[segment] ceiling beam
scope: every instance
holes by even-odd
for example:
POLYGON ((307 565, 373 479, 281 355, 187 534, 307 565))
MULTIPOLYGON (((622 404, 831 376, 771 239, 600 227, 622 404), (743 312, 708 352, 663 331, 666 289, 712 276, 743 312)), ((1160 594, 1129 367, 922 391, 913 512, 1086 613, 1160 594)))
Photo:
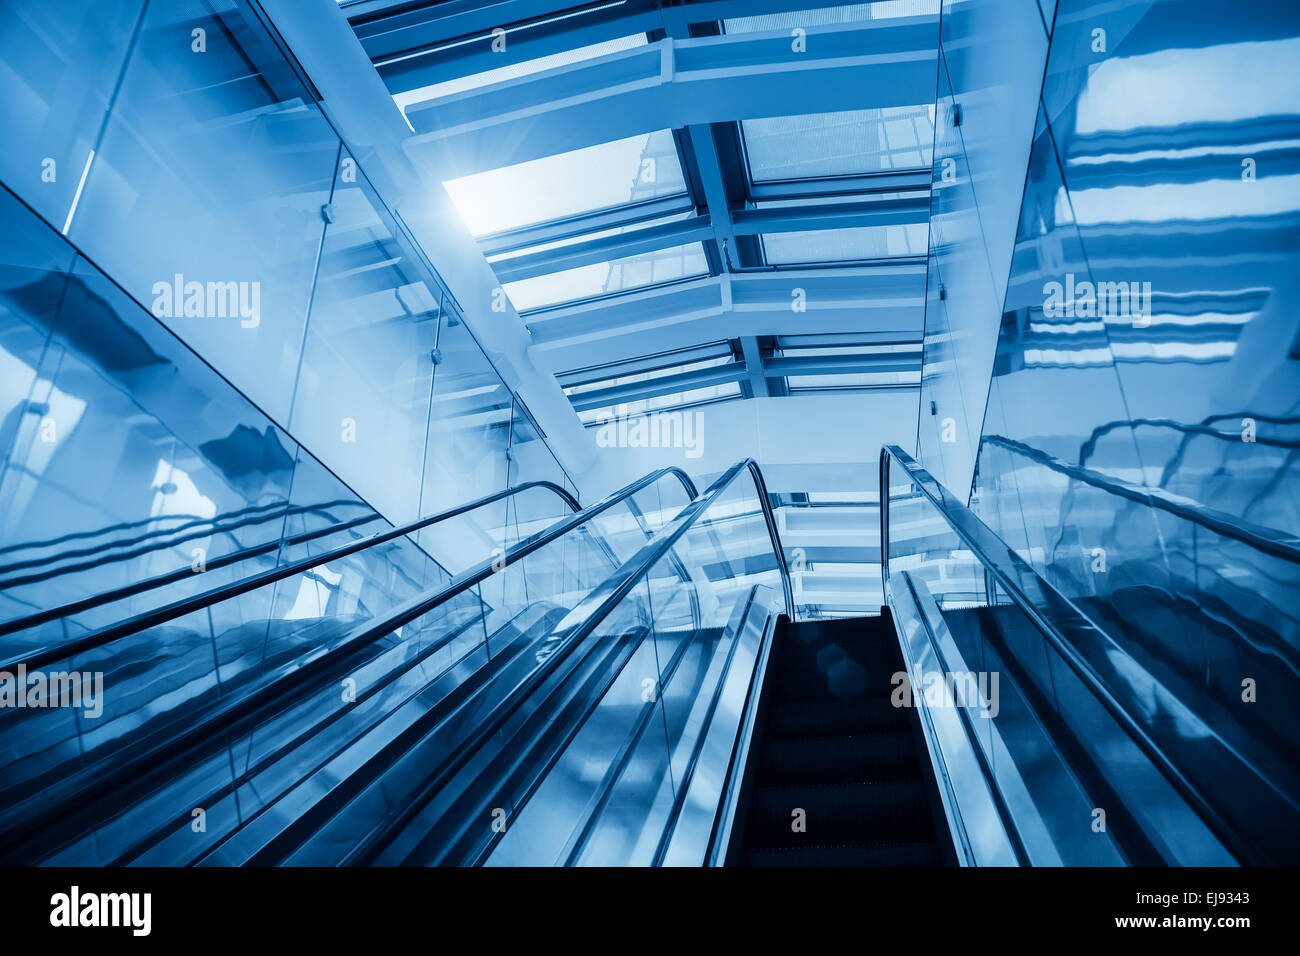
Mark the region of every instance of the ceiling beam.
POLYGON ((749 376, 749 383, 753 397, 768 397, 771 393, 757 336, 744 336, 740 340, 745 366, 749 376))
POLYGON ((742 363, 730 363, 725 365, 712 367, 579 393, 569 396, 575 408, 580 411, 650 398, 740 381, 746 378, 746 369, 742 363))
MULTIPOLYGON (((805 114, 813 107, 820 112, 916 105, 932 100, 937 59, 932 17, 808 29, 806 51, 796 52, 786 34, 746 34, 659 41, 648 46, 612 54, 443 99, 410 105, 405 113, 416 135, 409 142, 416 152, 432 149, 439 154, 444 179, 499 167, 658 130, 753 118, 805 114)), ((426 85, 417 65, 388 67, 385 78, 394 93, 426 85)))
POLYGON ((769 232, 796 232, 906 224, 921 224, 928 221, 929 199, 924 195, 902 199, 836 203, 780 208, 767 207, 750 210, 736 210, 728 216, 724 206, 721 227, 713 211, 713 197, 709 201, 710 215, 697 217, 607 236, 494 263, 495 271, 503 284, 588 265, 603 263, 628 256, 649 253, 711 238, 727 241, 735 267, 735 235, 758 235, 769 232))
POLYGON ((706 278, 527 316, 534 342, 530 352, 539 366, 557 371, 625 361, 633 358, 720 341, 770 335, 838 335, 853 341, 898 344, 920 341, 924 315, 925 265, 921 263, 858 268, 754 273, 706 278), (802 289, 804 311, 792 311, 792 292, 802 289))

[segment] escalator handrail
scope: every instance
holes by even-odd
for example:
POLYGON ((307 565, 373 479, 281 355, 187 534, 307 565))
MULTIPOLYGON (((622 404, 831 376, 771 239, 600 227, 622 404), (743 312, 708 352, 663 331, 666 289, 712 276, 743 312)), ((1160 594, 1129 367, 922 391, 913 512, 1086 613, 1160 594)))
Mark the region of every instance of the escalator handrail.
MULTIPOLYGON (((141 613, 71 641, 58 641, 24 653, 1 664, 0 669, 12 671, 20 665, 31 671, 78 653, 89 650, 314 568, 405 536, 533 488, 544 488, 557 494, 574 513, 579 511, 577 498, 550 481, 532 481, 499 491, 388 530, 353 540, 329 550, 269 569, 141 613)), ((98 606, 185 578, 196 572, 184 568, 0 625, 0 636, 9 633, 98 606)), ((342 522, 289 538, 257 545, 207 563, 206 571, 277 550, 283 545, 296 545, 347 529, 356 522, 342 522)))
POLYGON ((1222 536, 1245 544, 1256 550, 1300 565, 1300 538, 1276 529, 1243 521, 1225 513, 1159 488, 1138 485, 1083 466, 1071 464, 1022 442, 999 435, 985 435, 982 440, 1013 452, 1075 480, 1123 498, 1167 512, 1194 523, 1222 536))
POLYGON ((795 616, 793 592, 785 553, 780 538, 776 520, 770 504, 770 497, 758 463, 752 458, 746 458, 741 464, 747 467, 755 483, 764 518, 778 563, 788 616, 791 621, 796 620, 795 616))
MULTIPOLYGON (((344 638, 327 647, 318 648, 265 674, 253 688, 232 699, 216 699, 191 716, 184 726, 161 747, 123 759, 113 754, 86 767, 79 773, 90 780, 76 788, 78 803, 93 802, 101 791, 108 791, 139 774, 141 766, 152 766, 222 734, 228 728, 284 698, 290 688, 321 675, 337 660, 374 642, 417 619, 534 552, 665 477, 677 477, 691 495, 693 504, 701 499, 691 478, 679 468, 671 466, 656 470, 582 510, 511 546, 503 555, 495 555, 466 570, 441 587, 412 598, 378 618, 352 628, 344 638)), ((61 808, 44 803, 28 809, 23 823, 18 820, 22 813, 12 814, 5 826, 31 827, 31 818, 58 817, 61 808)), ((578 607, 587 608, 590 596, 578 607)), ((238 584, 222 589, 231 592, 238 584)))
MULTIPOLYGON (((896 445, 883 445, 880 454, 880 536, 882 587, 887 600, 889 579, 889 473, 891 460, 899 465, 973 555, 992 576, 1127 735, 1230 852, 1245 862, 1260 857, 1241 837, 1107 688, 1104 680, 1076 648, 1068 633, 1089 633, 1105 638, 1105 632, 1089 619, 950 492, 906 452, 896 445), (1045 600, 1036 603, 1026 593, 1026 586, 1038 592, 1045 600)), ((1242 760, 1243 764, 1262 781, 1268 779, 1242 760)))

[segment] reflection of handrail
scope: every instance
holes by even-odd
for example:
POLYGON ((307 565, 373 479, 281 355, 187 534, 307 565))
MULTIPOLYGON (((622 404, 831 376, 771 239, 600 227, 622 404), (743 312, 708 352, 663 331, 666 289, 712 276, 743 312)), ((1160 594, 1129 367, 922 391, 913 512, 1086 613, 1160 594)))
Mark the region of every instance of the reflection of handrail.
MULTIPOLYGON (((692 493, 696 487, 680 469, 670 467, 657 470, 615 492, 595 504, 562 520, 461 572, 444 585, 411 598, 382 615, 353 627, 340 641, 317 648, 262 675, 247 691, 234 698, 219 697, 191 712, 182 728, 167 728, 87 767, 63 801, 44 795, 25 803, 23 811, 10 811, 3 836, 12 837, 54 824, 67 810, 66 803, 91 804, 105 794, 193 748, 251 720, 280 711, 287 696, 328 674, 329 669, 357 652, 414 621, 595 518, 637 492, 672 474, 692 493)), ((595 595, 609 596, 600 586, 577 607, 587 609, 595 595)), ((242 582, 217 590, 229 596, 242 582)), ((320 556, 308 560, 312 567, 320 563, 320 556)), ((638 556, 661 539, 656 537, 638 556)), ((13 670, 13 665, 0 665, 0 669, 13 670)), ((683 520, 680 514, 671 527, 683 520)), ((696 507, 694 502, 682 514, 696 507)))
MULTIPOLYGON (((99 528, 70 532, 43 540, 17 542, 0 548, 0 555, 17 551, 50 547, 70 541, 97 537, 114 532, 137 528, 167 520, 183 520, 182 524, 166 529, 155 529, 147 534, 154 536, 166 533, 170 534, 200 524, 210 524, 219 520, 240 517, 250 514, 269 511, 283 506, 285 502, 277 501, 259 505, 252 505, 209 518, 187 513, 178 513, 155 515, 145 518, 120 522, 99 528)), ((337 499, 317 506, 323 508, 344 504, 363 505, 358 499, 337 499)), ((273 517, 280 517, 285 511, 274 511, 273 517)), ((8 570, 8 566, 0 567, 0 572, 8 570)), ((115 543, 107 542, 105 546, 115 543)))
MULTIPOLYGON (((1169 419, 1157 419, 1147 418, 1111 421, 1095 427, 1080 449, 1079 465, 1084 466, 1095 451, 1098 441, 1112 430, 1128 427, 1160 427, 1174 429, 1184 434, 1177 451, 1166 467, 1162 477, 1162 485, 1171 477, 1184 455, 1187 442, 1198 435, 1229 441, 1241 441, 1240 432, 1222 432, 1210 427, 1216 422, 1241 418, 1281 425, 1291 425, 1300 424, 1300 418, 1292 416, 1280 416, 1244 411, 1233 413, 1221 413, 1205 417, 1199 424, 1193 425, 1169 419)), ((1300 449, 1300 439, 1279 439, 1266 436, 1256 436, 1255 443, 1276 447, 1300 449)))
MULTIPOLYGON (((0 636, 31 627, 185 579, 197 573, 191 565, 148 578, 140 579, 114 589, 1 623, 0 636)), ((329 534, 343 531, 382 519, 378 513, 372 511, 353 519, 325 525, 314 531, 284 538, 273 538, 259 544, 204 560, 203 570, 212 570, 275 551, 284 545, 298 544, 329 534)), ((35 583, 78 571, 98 569, 108 564, 125 561, 159 550, 173 547, 186 539, 179 539, 154 548, 144 548, 102 559, 54 569, 44 573, 10 581, 0 581, 0 585, 6 588, 35 583)), ((210 536, 208 531, 189 536, 195 538, 210 536)), ((215 533, 228 533, 230 527, 215 533)))
MULTIPOLYGON (((3 665, 10 669, 21 664, 31 670, 215 604, 297 574, 401 537, 535 487, 542 487, 555 493, 574 511, 578 511, 576 498, 552 482, 538 481, 518 485, 389 530, 354 540, 327 551, 267 570, 151 610, 75 640, 50 644, 3 665)), ((97 606, 184 578, 195 572, 185 568, 85 599, 12 621, 0 626, 0 635, 5 634, 97 606)), ((281 541, 273 541, 226 556, 207 565, 210 569, 277 550, 281 541)), ((300 544, 350 527, 355 521, 326 527, 284 540, 285 545, 300 544)))
POLYGON ((984 435, 982 441, 1014 452, 1078 481, 1141 504, 1171 513, 1223 536, 1244 543, 1257 550, 1300 565, 1300 539, 1280 531, 1251 523, 1158 488, 1142 486, 1084 467, 1070 464, 1022 442, 999 435, 984 435))
MULTIPOLYGON (((180 536, 131 551, 91 560, 80 564, 57 567, 45 572, 0 581, 0 586, 12 588, 83 570, 98 568, 105 564, 126 560, 156 551, 172 548, 187 541, 227 534, 237 529, 299 514, 321 512, 334 505, 354 504, 371 512, 364 518, 369 521, 377 515, 358 500, 337 500, 318 505, 299 505, 272 511, 251 508, 208 519, 187 522, 174 528, 159 528, 134 538, 108 541, 89 548, 83 548, 25 560, 0 567, 0 573, 29 569, 73 558, 82 557, 143 543, 155 538, 176 535, 200 525, 208 525, 180 536), (218 520, 242 516, 242 520, 217 525, 218 520)), ((160 515, 153 519, 159 521, 175 516, 160 515)))
MULTIPOLYGON (((1268 847, 1276 835, 1258 831, 1251 842, 1230 825, 1216 806, 1177 767, 1146 730, 1117 699, 1097 670, 1078 648, 1087 644, 1110 645, 1109 636, 1052 586, 1010 546, 897 445, 882 446, 880 458, 881 489, 889 489, 889 464, 897 462, 974 556, 993 577, 1089 691, 1211 831, 1242 862, 1261 862, 1269 860, 1268 847)), ((1255 778, 1294 814, 1295 800, 1280 790, 1251 764, 1228 747, 1210 728, 1204 727, 1206 745, 1219 744, 1218 763, 1230 765, 1255 778)), ((881 495, 882 586, 888 594, 889 570, 889 494, 881 495)))

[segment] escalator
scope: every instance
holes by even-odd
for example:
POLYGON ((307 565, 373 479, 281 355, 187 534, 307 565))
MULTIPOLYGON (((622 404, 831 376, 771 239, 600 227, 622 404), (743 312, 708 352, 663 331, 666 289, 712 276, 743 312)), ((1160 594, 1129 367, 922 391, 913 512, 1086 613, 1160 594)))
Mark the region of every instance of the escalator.
POLYGON ((939 865, 955 863, 916 711, 892 705, 893 675, 905 672, 889 610, 878 617, 788 624, 778 627, 762 695, 766 702, 749 750, 750 774, 743 787, 742 823, 733 834, 729 861, 740 865, 815 866, 939 865))
MULTIPOLYGON (((1131 639, 1088 600, 1069 600, 899 448, 882 451, 881 557, 885 606, 878 617, 795 621, 793 588, 761 471, 751 459, 734 464, 701 493, 681 471, 664 468, 587 507, 527 529, 455 567, 433 558, 433 534, 514 496, 560 490, 522 486, 363 538, 355 525, 281 547, 273 566, 176 597, 167 572, 153 586, 129 585, 132 615, 67 634, 49 610, 5 627, 6 669, 71 666, 102 671, 110 688, 102 721, 64 710, 6 711, 0 769, 0 862, 25 864, 176 865, 600 865, 885 866, 1230 863, 1296 859, 1300 814, 1289 730, 1261 734, 1253 711, 1228 721, 1194 694, 1196 677, 1172 644, 1131 639), (362 592, 343 583, 361 567, 362 592)), ((1238 627, 1218 639, 1252 642, 1251 665, 1288 664, 1287 649, 1238 627)), ((77 614, 116 608, 122 593, 77 599, 77 614)), ((1143 606, 1170 627, 1182 612, 1169 596, 1143 606)))
MULTIPOLYGON (((340 798, 341 788, 316 788, 316 782, 353 760, 343 790, 382 775, 430 727, 444 727, 441 746, 462 745, 474 709, 491 710, 543 665, 554 626, 583 595, 651 534, 657 521, 695 493, 687 476, 664 468, 580 512, 569 494, 545 481, 517 486, 403 526, 357 538, 354 519, 281 542, 274 567, 207 589, 174 598, 173 575, 79 599, 70 607, 38 612, 6 623, 6 673, 95 674, 102 683, 98 714, 31 707, 5 710, 0 778, 0 858, 12 863, 183 864, 245 855, 260 862, 304 828, 322 823, 340 798), (576 512, 526 536, 488 541, 454 573, 426 553, 442 530, 538 492, 553 495, 576 512), (148 609, 69 637, 63 627, 69 615, 112 608, 125 598, 148 609)), ((225 563, 260 557, 261 544, 225 563)), ((473 537, 461 526, 451 536, 463 545, 473 537)))

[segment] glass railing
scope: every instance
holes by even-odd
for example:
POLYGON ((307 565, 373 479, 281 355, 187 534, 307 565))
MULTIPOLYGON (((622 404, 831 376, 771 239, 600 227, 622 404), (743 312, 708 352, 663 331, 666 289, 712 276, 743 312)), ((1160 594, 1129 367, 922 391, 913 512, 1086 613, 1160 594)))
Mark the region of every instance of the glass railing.
POLYGON ((1209 723, 1233 747, 1246 754, 1270 776, 1285 781, 1300 762, 1300 738, 1287 730, 1300 722, 1300 610, 1294 597, 1300 589, 1300 540, 1292 534, 1249 521, 1161 487, 1139 485, 1107 472, 1065 462, 1022 443, 987 434, 983 439, 1024 463, 1018 478, 1020 500, 1030 507, 1046 483, 1058 488, 1059 505, 1034 510, 1043 517, 1041 533, 1023 554, 1054 586, 1111 634, 1132 658, 1209 723), (1244 680, 1271 690, 1243 701, 1244 680))
MULTIPOLYGON (((1294 858, 1300 817, 1295 762, 1274 748, 1276 737, 1295 741, 1289 724, 1241 732, 1286 702, 1252 712, 1241 687, 1235 716, 1207 706, 1206 685, 1213 685, 1215 665, 1202 659, 1197 680, 1177 679, 1169 657, 1193 658, 1192 633, 1175 625, 1153 634, 1153 623, 1163 611, 1153 603, 1132 607, 1118 622, 1043 576, 904 452, 891 445, 881 452, 881 487, 888 489, 882 521, 885 590, 902 635, 912 694, 922 708, 950 818, 967 862, 1086 865, 1259 863, 1294 858), (1153 654, 1153 641, 1165 644, 1165 654, 1153 654)), ((1238 641, 1234 654, 1251 655, 1251 646, 1238 641)))
POLYGON ((727 770, 754 690, 753 681, 777 615, 793 609, 789 581, 760 473, 752 462, 742 462, 728 471, 633 555, 555 628, 551 636, 550 675, 508 715, 502 713, 490 754, 479 754, 461 781, 441 781, 438 798, 403 822, 369 860, 384 863, 521 865, 703 863, 707 858, 731 777, 727 770))
MULTIPOLYGON (((277 558, 280 567, 231 584, 159 616, 159 609, 137 617, 107 640, 82 644, 71 658, 43 645, 40 673, 78 675, 86 690, 78 706, 13 708, 3 714, 5 740, 11 740, 0 775, 3 858, 23 862, 129 862, 143 855, 158 862, 188 862, 215 846, 295 786, 306 770, 352 740, 432 681, 452 690, 525 635, 535 633, 577 603, 619 563, 619 553, 645 542, 644 513, 694 496, 689 478, 664 468, 583 511, 533 531, 527 522, 511 522, 496 533, 422 542, 423 547, 455 550, 464 566, 449 571, 401 533, 428 535, 440 526, 435 520, 331 547, 325 538, 301 543, 277 558), (203 838, 176 840, 176 834, 194 834, 192 810, 204 815, 203 838)), ((478 531, 495 525, 475 512, 498 512, 505 497, 556 496, 550 487, 530 486, 445 513, 448 520, 475 517, 478 531)), ((534 514, 556 507, 535 503, 534 514)))

